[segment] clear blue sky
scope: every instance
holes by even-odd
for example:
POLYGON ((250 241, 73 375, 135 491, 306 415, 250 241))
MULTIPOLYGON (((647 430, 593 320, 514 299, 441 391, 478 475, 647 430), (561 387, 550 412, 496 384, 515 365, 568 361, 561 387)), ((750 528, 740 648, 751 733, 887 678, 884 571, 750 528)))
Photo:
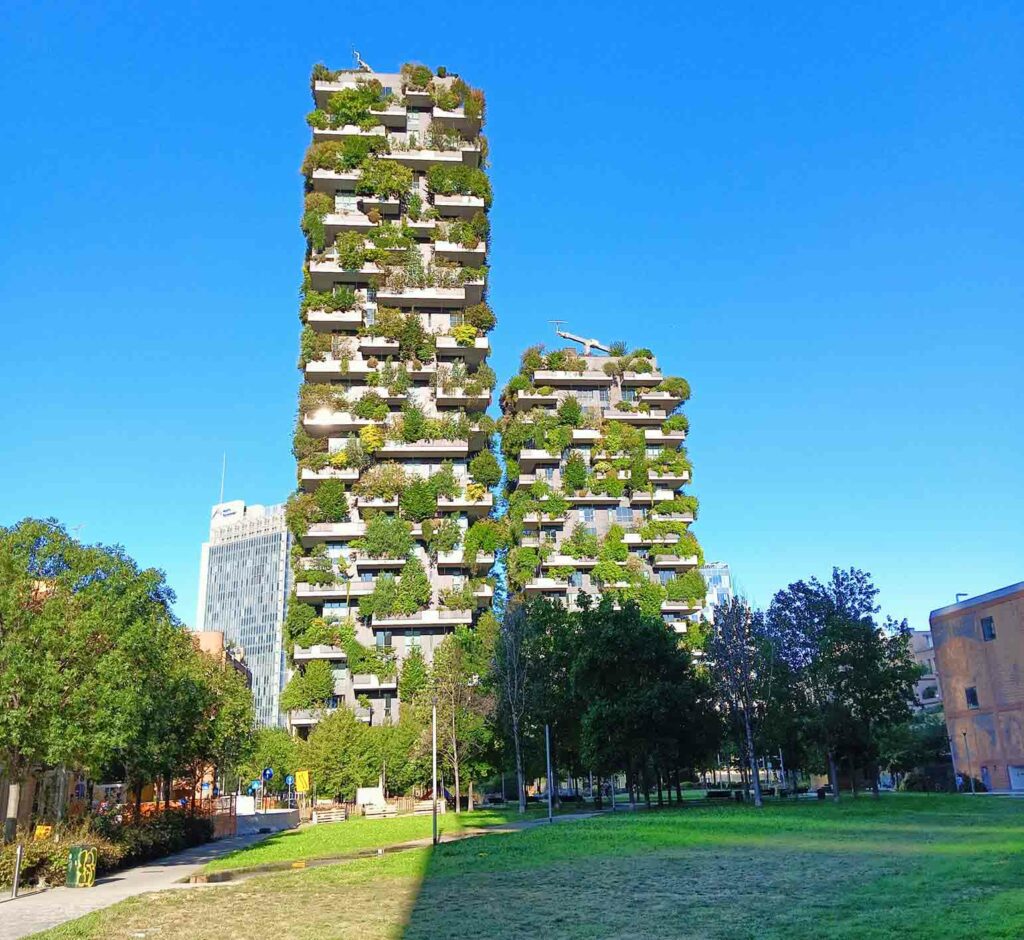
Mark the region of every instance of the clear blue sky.
POLYGON ((380 71, 412 58, 457 70, 487 92, 494 183, 492 301, 499 315, 493 364, 504 382, 524 345, 549 337, 548 318, 566 319, 577 332, 654 347, 665 368, 692 381, 691 446, 706 556, 729 561, 746 592, 761 603, 791 580, 854 564, 874 574, 885 609, 924 627, 929 609, 1024 578, 1024 532, 1022 112, 1024 21, 1020 4, 657 4, 520 2, 504 6, 449 1, 438 5, 105 2, 7 5, 0 32, 4 140, 0 154, 0 300, 2 304, 0 522, 56 515, 90 541, 120 542, 143 563, 165 568, 186 622, 194 618, 199 552, 228 451, 227 497, 262 503, 283 500, 295 481, 289 439, 295 408, 301 184, 297 169, 307 141, 308 73, 313 61, 346 67, 352 44, 380 71))

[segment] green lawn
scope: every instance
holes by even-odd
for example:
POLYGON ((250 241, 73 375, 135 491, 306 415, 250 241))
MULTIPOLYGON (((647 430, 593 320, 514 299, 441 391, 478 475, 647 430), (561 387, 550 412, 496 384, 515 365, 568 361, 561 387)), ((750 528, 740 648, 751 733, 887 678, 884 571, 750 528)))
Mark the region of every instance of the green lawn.
POLYGON ((1024 801, 968 796, 890 795, 877 802, 865 796, 840 803, 770 803, 761 812, 744 805, 718 805, 602 816, 301 871, 252 877, 238 884, 153 895, 128 901, 38 937, 119 940, 142 937, 164 940, 232 940, 260 935, 287 938, 490 938, 548 936, 578 940, 603 938, 678 937, 718 940, 861 940, 975 938, 1006 940, 1024 937, 1024 801))
MULTIPOLYGON (((344 822, 323 824, 277 834, 251 846, 213 860, 205 866, 204 871, 211 872, 258 867, 264 864, 331 857, 428 838, 432 835, 432 819, 430 815, 408 815, 389 818, 354 818, 344 822)), ((492 826, 522 819, 515 809, 479 809, 458 814, 450 812, 439 815, 439 832, 450 834, 478 827, 492 826)), ((546 808, 531 803, 527 818, 539 819, 546 815, 546 808)), ((577 811, 575 807, 565 807, 565 812, 577 811)))

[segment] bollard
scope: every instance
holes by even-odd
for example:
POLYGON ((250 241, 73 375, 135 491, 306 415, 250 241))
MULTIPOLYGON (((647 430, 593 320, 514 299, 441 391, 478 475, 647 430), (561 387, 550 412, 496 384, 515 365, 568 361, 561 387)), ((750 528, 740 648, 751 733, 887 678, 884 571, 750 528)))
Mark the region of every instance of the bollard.
POLYGON ((19 843, 16 847, 12 889, 11 898, 13 899, 17 898, 18 894, 20 876, 20 872, 24 851, 24 845, 19 843))

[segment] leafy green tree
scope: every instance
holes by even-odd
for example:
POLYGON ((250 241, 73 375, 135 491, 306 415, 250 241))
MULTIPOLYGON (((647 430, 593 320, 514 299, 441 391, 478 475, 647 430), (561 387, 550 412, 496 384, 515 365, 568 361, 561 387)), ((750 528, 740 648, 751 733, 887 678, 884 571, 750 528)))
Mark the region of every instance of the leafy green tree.
POLYGON ((334 682, 332 670, 328 661, 316 659, 307 663, 301 672, 295 673, 281 694, 280 704, 283 711, 306 710, 324 706, 334 694, 334 682))
POLYGON ((400 589, 397 608, 398 612, 404 614, 412 614, 427 607, 431 598, 431 585, 423 565, 417 557, 413 556, 404 563, 400 576, 400 589))
POLYGON ((314 494, 314 499, 322 521, 335 523, 347 521, 349 517, 349 507, 347 491, 344 483, 339 480, 325 480, 319 485, 314 494))
POLYGON ((587 485, 588 473, 587 463, 581 455, 574 451, 568 456, 563 473, 563 485, 567 492, 576 492, 584 489, 587 485))
POLYGON ((501 480, 501 468, 495 455, 489 450, 484 450, 474 456, 469 465, 469 473, 473 480, 488 488, 494 487, 501 480))
POLYGON ((406 517, 417 522, 422 522, 437 515, 437 496, 429 481, 421 479, 414 479, 402 493, 400 499, 400 508, 406 517))
POLYGON ((413 702, 427 686, 429 682, 429 672, 421 650, 417 647, 411 650, 405 657, 402 663, 399 679, 399 695, 402 702, 413 702))
POLYGON ((358 787, 376 785, 380 771, 379 752, 370 727, 357 719, 349 708, 340 708, 326 716, 318 723, 309 736, 306 755, 318 798, 335 797, 353 801, 358 787))
POLYGON ((252 747, 246 758, 239 766, 239 775, 246 779, 252 780, 260 778, 265 768, 273 768, 274 776, 264 784, 269 792, 282 792, 286 787, 285 778, 299 769, 304 769, 301 749, 302 742, 283 728, 261 728, 255 733, 252 747))

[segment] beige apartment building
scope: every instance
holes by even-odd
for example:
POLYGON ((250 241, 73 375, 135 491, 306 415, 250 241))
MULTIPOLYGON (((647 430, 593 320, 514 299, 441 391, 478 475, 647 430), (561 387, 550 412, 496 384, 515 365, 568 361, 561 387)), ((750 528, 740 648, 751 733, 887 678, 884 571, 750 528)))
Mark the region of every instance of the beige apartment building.
POLYGON ((981 779, 992 790, 1024 790, 1024 582, 1020 582, 931 612, 930 621, 937 670, 943 698, 945 716, 957 772, 981 779))
POLYGON ((697 515, 697 500, 681 491, 690 482, 691 466, 684 447, 689 423, 677 410, 689 396, 689 386, 683 378, 664 376, 651 350, 631 350, 562 332, 558 334, 580 345, 548 352, 537 346, 524 353, 519 371, 502 393, 503 448, 508 464, 509 515, 518 544, 509 557, 510 589, 526 597, 547 597, 575 605, 581 593, 636 599, 648 613, 659 613, 679 631, 704 608, 707 589, 701 572, 702 552, 689 527, 697 515))
POLYGON ((915 661, 924 671, 915 686, 915 704, 918 708, 929 709, 942 705, 942 693, 935 663, 935 651, 931 632, 914 630, 911 635, 911 653, 915 661))
POLYGON ((295 442, 299 490, 289 503, 289 521, 299 545, 293 558, 296 586, 288 622, 292 681, 300 684, 314 663, 327 662, 333 682, 329 698, 289 709, 289 725, 303 735, 330 710, 346 706, 373 724, 398 718, 398 675, 410 654, 430 661, 434 649, 456 626, 473 624, 492 603, 494 553, 480 549, 480 535, 492 511, 496 460, 473 461, 490 448, 494 422, 483 413, 491 401, 494 375, 487 363, 494 317, 486 301, 490 190, 485 164, 483 94, 453 75, 410 64, 395 73, 374 72, 361 68, 334 72, 317 65, 313 73, 312 143, 304 159, 306 253, 300 315, 303 324, 300 365, 303 375, 295 442))

